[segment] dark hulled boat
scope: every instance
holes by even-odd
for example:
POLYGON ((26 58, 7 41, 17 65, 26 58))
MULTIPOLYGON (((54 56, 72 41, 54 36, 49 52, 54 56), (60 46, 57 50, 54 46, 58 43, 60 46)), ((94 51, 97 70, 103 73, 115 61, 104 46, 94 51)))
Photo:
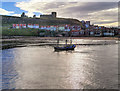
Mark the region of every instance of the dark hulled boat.
POLYGON ((77 47, 73 44, 74 45, 69 45, 62 47, 54 47, 55 50, 74 50, 75 47, 77 47))
POLYGON ((72 45, 72 41, 71 39, 70 44, 67 44, 67 40, 66 39, 66 44, 64 46, 60 47, 59 44, 59 40, 58 38, 57 45, 58 46, 54 47, 55 51, 58 51, 62 50, 60 51, 64 50, 68 51, 66 50, 74 50, 75 46, 76 47, 73 43, 72 45))

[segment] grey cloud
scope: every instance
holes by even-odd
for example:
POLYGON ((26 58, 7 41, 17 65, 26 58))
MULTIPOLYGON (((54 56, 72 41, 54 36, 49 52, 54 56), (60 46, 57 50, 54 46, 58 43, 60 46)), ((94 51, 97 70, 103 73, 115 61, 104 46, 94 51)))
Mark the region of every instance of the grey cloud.
MULTIPOLYGON (((114 8, 118 6, 116 2, 86 2, 88 3, 82 3, 83 4, 85 5, 82 5, 77 6, 73 7, 75 6, 68 8, 67 9, 66 11, 65 9, 65 13, 72 12, 74 13, 75 12, 87 13, 101 11, 99 10, 104 10, 114 8)), ((80 3, 80 4, 81 4, 81 3, 80 3)))
POLYGON ((111 19, 112 17, 114 21, 114 18, 116 21, 117 13, 115 12, 106 12, 108 13, 105 12, 101 14, 98 13, 97 15, 89 15, 88 13, 98 12, 98 11, 110 9, 115 8, 118 6, 116 2, 91 2, 87 3, 89 2, 83 3, 80 2, 75 4, 80 4, 76 6, 72 6, 64 10, 63 8, 63 11, 60 11, 60 15, 64 16, 62 17, 67 17, 65 16, 73 18, 77 18, 81 20, 86 19, 88 20, 89 19, 93 21, 93 19, 91 19, 91 17, 95 19, 94 20, 98 18, 105 17, 107 19, 111 19))
MULTIPOLYGON (((55 9, 58 8, 63 5, 67 5, 72 2, 49 2, 47 3, 46 3, 44 7, 42 7, 43 10, 51 9, 55 9)), ((42 2, 38 2, 40 3, 36 3, 37 6, 42 3, 42 2)), ((38 7, 42 8, 40 6, 38 7)), ((73 3, 75 3, 74 1, 73 3)), ((43 2, 43 3, 44 3, 45 2, 43 2)))
POLYGON ((72 17, 76 18, 80 20, 90 20, 92 23, 97 24, 104 24, 117 22, 118 19, 117 18, 118 15, 117 12, 106 12, 98 13, 94 15, 90 15, 87 13, 92 13, 100 11, 105 10, 116 8, 118 7, 117 3, 113 2, 88 2, 90 3, 86 2, 88 3, 83 3, 83 6, 80 2, 81 5, 79 6, 73 7, 75 6, 66 9, 66 10, 63 11, 63 13, 60 13, 64 16, 68 16, 72 18, 72 17), (103 21, 105 20, 110 20, 108 21, 103 21), (102 21, 98 21, 98 19, 100 20, 102 21))
POLYGON ((105 21, 101 22, 92 22, 95 24, 105 24, 118 22, 119 21, 105 21))

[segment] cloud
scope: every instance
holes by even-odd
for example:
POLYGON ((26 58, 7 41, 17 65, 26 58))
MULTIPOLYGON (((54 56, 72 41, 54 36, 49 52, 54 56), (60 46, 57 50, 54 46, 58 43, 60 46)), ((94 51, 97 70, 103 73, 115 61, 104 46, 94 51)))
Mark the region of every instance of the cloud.
POLYGON ((113 23, 102 24, 98 24, 101 26, 114 27, 118 27, 118 22, 115 22, 113 23))
POLYGON ((7 15, 16 16, 20 17, 22 15, 20 14, 15 14, 15 12, 13 11, 8 11, 4 9, 0 8, 0 15, 7 15))
POLYGON ((18 2, 16 3, 16 7, 18 7, 23 10, 28 11, 28 17, 29 15, 33 16, 34 12, 38 12, 44 14, 49 14, 54 11, 58 12, 57 13, 58 18, 59 17, 72 18, 76 18, 80 20, 89 20, 93 23, 102 24, 110 23, 115 24, 117 24, 113 22, 117 22, 118 14, 117 15, 118 11, 118 6, 117 2, 75 2, 76 1, 74 0, 74 2, 66 2, 67 1, 61 2, 56 1, 52 2, 53 1, 49 2, 50 1, 48 0, 48 2, 40 2, 37 0, 29 0, 31 1, 26 1, 18 2))
POLYGON ((109 2, 111 3, 106 2, 108 3, 104 2, 87 2, 83 3, 79 3, 75 6, 70 6, 72 7, 67 8, 67 12, 73 11, 76 12, 81 11, 81 13, 86 13, 98 11, 103 10, 114 8, 117 6, 117 3, 109 2))
POLYGON ((117 3, 113 2, 105 3, 107 2, 93 2, 95 3, 91 2, 93 3, 89 2, 90 3, 86 2, 86 3, 81 2, 83 3, 79 2, 36 2, 31 1, 27 2, 18 2, 16 5, 16 7, 18 7, 23 10, 31 12, 38 12, 49 13, 50 11, 57 10, 60 12, 67 14, 69 14, 69 12, 74 12, 72 13, 76 12, 75 13, 80 11, 82 13, 86 13, 98 11, 107 9, 114 8, 117 6, 117 3))
POLYGON ((20 17, 22 15, 20 14, 12 14, 12 16, 16 16, 20 17))
POLYGON ((17 2, 26 1, 30 1, 28 0, 1 0, 1 2, 17 2))
POLYGON ((109 9, 96 12, 91 13, 87 14, 92 18, 90 20, 95 24, 102 24, 111 23, 118 22, 118 8, 112 8, 114 9, 109 9))
MULTIPOLYGON (((47 0, 46 2, 53 2, 51 1, 56 2, 119 2, 119 0, 65 0, 67 1, 63 0, 47 0)), ((31 0, 1 0, 1 2, 15 2, 28 1, 33 1, 31 0)), ((45 2, 44 0, 32 0, 35 2, 45 2)))
POLYGON ((34 13, 33 12, 29 12, 24 15, 26 15, 30 17, 33 17, 34 13))
POLYGON ((0 14, 3 15, 10 15, 15 12, 11 11, 8 11, 4 9, 0 8, 0 14))

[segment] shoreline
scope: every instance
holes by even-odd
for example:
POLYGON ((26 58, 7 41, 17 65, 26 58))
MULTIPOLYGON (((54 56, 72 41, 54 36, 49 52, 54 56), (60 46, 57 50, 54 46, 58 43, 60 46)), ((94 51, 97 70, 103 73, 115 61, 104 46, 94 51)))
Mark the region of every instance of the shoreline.
MULTIPOLYGON (((88 40, 112 40, 117 41, 120 39, 116 37, 35 37, 31 36, 33 37, 29 36, 11 36, 13 37, 8 37, 4 38, 0 41, 2 41, 2 48, 0 49, 6 49, 18 47, 34 46, 38 45, 36 46, 44 46, 48 45, 53 46, 57 44, 57 39, 62 40, 69 39, 71 39, 75 40, 73 39, 88 40)), ((106 43, 100 44, 90 44, 92 43, 88 44, 89 43, 85 44, 76 44, 79 45, 106 45, 106 43)))
POLYGON ((46 41, 46 39, 50 40, 54 39, 52 40, 57 39, 84 39, 97 40, 119 40, 119 37, 45 37, 31 36, 3 36, 2 39, 2 41, 10 39, 8 40, 11 40, 16 39, 14 40, 18 39, 16 40, 21 39, 33 39, 31 40, 38 39, 45 39, 46 41))

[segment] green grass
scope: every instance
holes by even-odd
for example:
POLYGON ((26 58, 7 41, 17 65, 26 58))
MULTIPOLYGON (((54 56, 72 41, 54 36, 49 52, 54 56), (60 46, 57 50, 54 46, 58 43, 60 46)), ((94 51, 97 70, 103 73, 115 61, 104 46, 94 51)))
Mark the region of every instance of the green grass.
MULTIPOLYGON (((57 33, 53 31, 46 31, 42 29, 43 30, 35 29, 28 28, 24 29, 9 29, 9 27, 2 27, 2 36, 37 36, 40 34, 38 33, 43 33, 44 31, 45 35, 50 36, 50 35, 54 35, 57 33)), ((1 32, 0 31, 0 33, 1 33, 1 32)))
POLYGON ((5 36, 37 36, 38 35, 38 31, 40 30, 36 29, 9 29, 6 27, 7 28, 2 28, 2 35, 5 36))

